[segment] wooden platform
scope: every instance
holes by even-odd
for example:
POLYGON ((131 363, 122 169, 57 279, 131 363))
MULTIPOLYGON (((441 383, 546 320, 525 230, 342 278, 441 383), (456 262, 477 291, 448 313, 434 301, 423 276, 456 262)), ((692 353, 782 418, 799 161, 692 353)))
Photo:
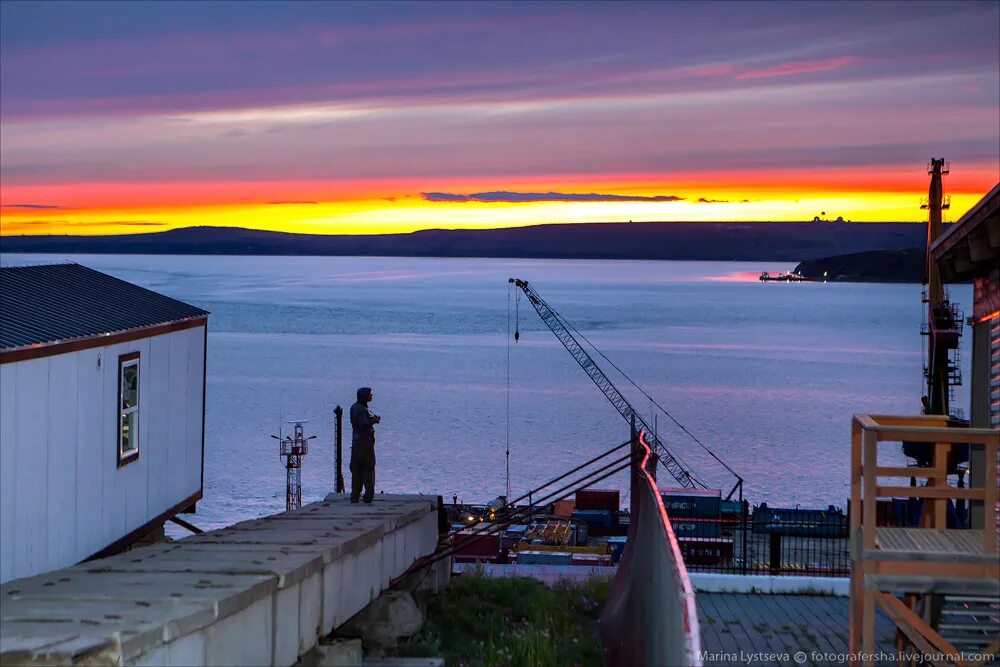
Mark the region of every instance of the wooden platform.
POLYGON ((875 533, 877 552, 871 552, 868 557, 879 559, 933 560, 944 559, 960 562, 989 563, 996 563, 996 553, 988 554, 984 552, 984 530, 925 529, 915 528, 877 527, 875 533))

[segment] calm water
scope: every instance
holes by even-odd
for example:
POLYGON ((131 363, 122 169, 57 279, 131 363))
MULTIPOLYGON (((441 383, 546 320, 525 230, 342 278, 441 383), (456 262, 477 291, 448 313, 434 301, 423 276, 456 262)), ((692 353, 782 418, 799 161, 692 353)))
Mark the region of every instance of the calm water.
MULTIPOLYGON (((483 502, 505 492, 508 276, 523 277, 690 430, 746 478, 748 499, 773 505, 843 506, 848 493, 849 419, 854 412, 914 413, 922 395, 919 285, 811 284, 761 284, 755 274, 791 268, 787 265, 741 263, 360 258, 74 256, 73 260, 210 310, 205 495, 194 521, 206 528, 284 509, 284 475, 272 435, 287 418, 310 419, 306 433, 318 435, 304 464, 304 499, 319 499, 333 487, 333 407, 350 407, 358 385, 374 387, 373 410, 384 418, 378 430, 377 487, 388 492, 424 492, 483 502)), ((509 429, 511 482, 515 495, 628 438, 627 425, 522 298, 520 310, 521 342, 510 349, 509 429)), ((660 417, 660 436, 702 477, 728 489, 732 478, 660 417)), ((60 257, 9 255, 3 263, 27 263, 60 257)), ((971 286, 958 286, 952 296, 968 309, 971 286)), ((641 411, 649 404, 635 392, 625 392, 641 411)), ((968 405, 968 391, 958 391, 958 406, 968 405)), ((625 476, 609 484, 626 488, 625 476)))

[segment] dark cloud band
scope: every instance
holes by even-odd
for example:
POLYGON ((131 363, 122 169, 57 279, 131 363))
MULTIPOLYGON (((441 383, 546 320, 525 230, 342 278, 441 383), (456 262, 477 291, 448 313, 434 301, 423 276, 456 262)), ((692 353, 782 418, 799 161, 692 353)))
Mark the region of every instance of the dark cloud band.
POLYGON ((685 198, 672 195, 661 195, 647 196, 595 193, 523 192, 495 191, 469 194, 461 194, 438 192, 426 192, 420 194, 426 201, 437 202, 461 203, 468 202, 499 203, 560 202, 670 202, 683 200, 685 198))

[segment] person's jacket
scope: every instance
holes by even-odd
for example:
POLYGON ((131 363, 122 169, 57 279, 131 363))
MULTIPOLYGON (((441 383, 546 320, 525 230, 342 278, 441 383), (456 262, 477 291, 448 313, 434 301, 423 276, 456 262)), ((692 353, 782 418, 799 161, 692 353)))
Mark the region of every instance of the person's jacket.
POLYGON ((359 401, 351 406, 350 413, 350 419, 353 433, 352 438, 352 446, 363 445, 374 445, 375 441, 374 425, 373 416, 365 403, 359 401))

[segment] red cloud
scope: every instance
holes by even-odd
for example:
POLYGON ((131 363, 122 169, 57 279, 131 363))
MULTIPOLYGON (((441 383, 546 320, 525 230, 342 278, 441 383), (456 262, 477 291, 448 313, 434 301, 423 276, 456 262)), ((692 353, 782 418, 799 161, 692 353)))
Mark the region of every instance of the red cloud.
POLYGON ((738 75, 736 79, 766 78, 835 70, 855 62, 859 59, 854 56, 843 56, 825 60, 811 61, 794 61, 762 69, 746 71, 738 75))

